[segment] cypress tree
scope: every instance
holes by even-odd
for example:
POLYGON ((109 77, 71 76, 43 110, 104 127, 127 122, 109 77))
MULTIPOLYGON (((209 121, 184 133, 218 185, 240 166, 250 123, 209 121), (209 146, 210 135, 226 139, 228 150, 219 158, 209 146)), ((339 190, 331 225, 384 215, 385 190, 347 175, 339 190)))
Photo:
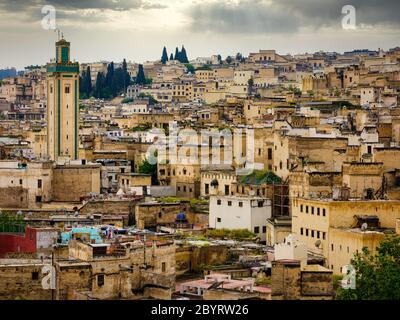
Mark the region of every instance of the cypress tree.
POLYGON ((183 45, 182 48, 182 49, 180 53, 180 62, 183 63, 189 63, 187 56, 186 50, 185 49, 183 45))
POLYGON ((172 61, 174 60, 173 52, 172 54, 171 52, 169 60, 172 61))
POLYGON ((85 91, 88 98, 91 95, 92 91, 91 73, 91 71, 90 66, 88 66, 86 71, 84 80, 85 82, 85 91))
POLYGON ((136 78, 136 82, 137 84, 141 84, 142 85, 146 83, 146 80, 144 72, 143 65, 139 64, 139 67, 138 72, 136 78))
POLYGON ((168 56, 167 51, 165 46, 164 46, 162 55, 161 60, 162 64, 166 64, 166 63, 168 60, 168 56))
POLYGON ((174 59, 175 60, 181 61, 179 59, 180 53, 178 47, 176 47, 174 59))
POLYGON ((127 69, 127 64, 125 59, 124 58, 122 66, 123 74, 123 85, 124 93, 126 92, 126 88, 129 86, 131 81, 129 73, 127 69))
POLYGON ((94 95, 95 95, 96 98, 102 98, 103 96, 103 87, 105 83, 105 78, 102 72, 99 72, 97 75, 94 95))

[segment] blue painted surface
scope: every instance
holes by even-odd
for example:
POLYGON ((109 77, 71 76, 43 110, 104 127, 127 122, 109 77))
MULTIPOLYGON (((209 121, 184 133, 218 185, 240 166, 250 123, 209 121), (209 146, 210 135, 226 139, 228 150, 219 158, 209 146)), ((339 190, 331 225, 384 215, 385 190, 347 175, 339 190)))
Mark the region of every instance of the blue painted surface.
POLYGON ((103 243, 103 239, 100 235, 100 231, 98 228, 90 227, 74 227, 76 228, 72 228, 70 231, 62 232, 61 235, 61 240, 62 244, 68 244, 70 239, 73 238, 74 233, 75 234, 89 234, 89 237, 88 242, 93 242, 93 240, 96 244, 100 244, 103 243))

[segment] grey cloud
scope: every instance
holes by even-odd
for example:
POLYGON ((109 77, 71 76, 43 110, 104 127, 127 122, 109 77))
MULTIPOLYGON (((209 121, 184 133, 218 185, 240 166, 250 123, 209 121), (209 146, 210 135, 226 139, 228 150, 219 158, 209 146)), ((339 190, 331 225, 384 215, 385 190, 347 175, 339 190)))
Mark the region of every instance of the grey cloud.
POLYGON ((32 0, 0 0, 0 12, 11 14, 21 12, 21 18, 26 22, 38 21, 43 16, 41 12, 42 7, 46 5, 51 5, 55 7, 58 19, 62 20, 90 22, 104 21, 107 17, 101 13, 103 12, 112 11, 126 11, 138 9, 148 10, 149 9, 163 9, 168 7, 159 3, 153 3, 148 1, 138 0, 32 0), (84 11, 93 10, 93 14, 89 15, 84 11))
POLYGON ((357 24, 375 25, 382 25, 387 27, 400 26, 400 18, 398 14, 400 10, 400 0, 394 0, 300 0, 273 0, 269 1, 259 0, 241 0, 236 4, 225 2, 197 4, 187 10, 192 20, 191 29, 196 32, 208 31, 226 33, 281 33, 296 32, 301 28, 318 29, 322 27, 332 27, 340 28, 342 16, 341 10, 344 5, 353 5, 357 12, 357 24))

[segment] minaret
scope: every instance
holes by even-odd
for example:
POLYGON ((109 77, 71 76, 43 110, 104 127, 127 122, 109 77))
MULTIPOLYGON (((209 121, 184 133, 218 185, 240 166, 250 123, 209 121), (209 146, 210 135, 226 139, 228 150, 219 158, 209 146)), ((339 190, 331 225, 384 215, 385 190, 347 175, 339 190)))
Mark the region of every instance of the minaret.
POLYGON ((47 151, 49 156, 52 160, 56 161, 60 158, 78 159, 79 137, 79 63, 70 62, 70 43, 63 38, 56 43, 56 61, 47 64, 47 151))

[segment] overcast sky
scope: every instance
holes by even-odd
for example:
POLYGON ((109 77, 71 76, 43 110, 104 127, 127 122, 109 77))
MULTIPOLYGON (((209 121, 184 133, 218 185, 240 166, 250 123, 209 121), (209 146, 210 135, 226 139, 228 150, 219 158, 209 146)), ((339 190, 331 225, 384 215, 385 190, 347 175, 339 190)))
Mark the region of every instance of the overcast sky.
POLYGON ((71 57, 80 62, 90 62, 104 60, 121 61, 124 57, 129 61, 142 62, 161 58, 163 45, 167 47, 168 53, 175 51, 175 47, 185 45, 189 58, 219 54, 225 58, 228 54, 256 52, 260 49, 276 49, 280 54, 312 52, 323 50, 340 52, 357 48, 384 49, 400 46, 400 0, 194 0, 17 0, 0 0, 0 68, 15 66, 19 70, 30 64, 44 64, 54 57, 54 43, 57 39, 57 33, 52 30, 43 30, 41 23, 43 16, 41 10, 44 5, 53 5, 56 10, 56 24, 63 32, 66 39, 71 42, 71 57), (342 28, 342 7, 349 4, 356 8, 356 30, 346 30, 342 28))

